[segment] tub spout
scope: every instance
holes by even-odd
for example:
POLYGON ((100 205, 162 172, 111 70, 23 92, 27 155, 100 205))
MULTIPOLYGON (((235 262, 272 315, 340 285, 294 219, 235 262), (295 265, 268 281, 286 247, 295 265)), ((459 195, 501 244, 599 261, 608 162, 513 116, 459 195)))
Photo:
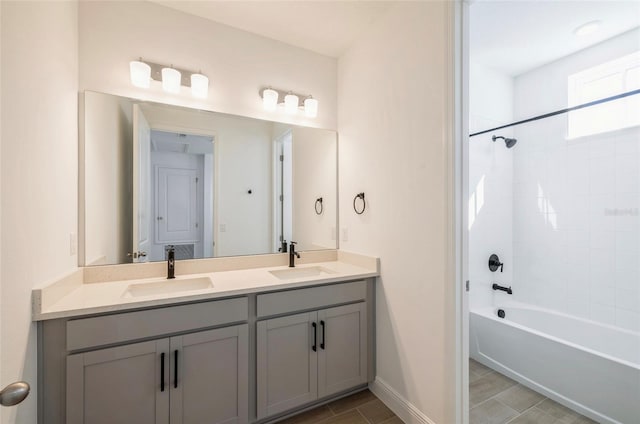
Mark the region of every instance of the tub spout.
POLYGON ((511 295, 513 294, 512 289, 509 285, 509 287, 501 286, 495 283, 492 285, 492 289, 495 290, 505 291, 507 294, 511 295))

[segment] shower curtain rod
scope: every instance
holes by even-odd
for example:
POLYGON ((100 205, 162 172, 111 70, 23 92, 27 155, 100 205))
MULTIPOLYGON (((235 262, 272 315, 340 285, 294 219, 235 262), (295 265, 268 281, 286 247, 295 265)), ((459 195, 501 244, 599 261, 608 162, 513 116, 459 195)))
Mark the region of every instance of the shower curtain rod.
POLYGON ((513 126, 531 122, 555 116, 561 114, 604 103, 624 98, 633 95, 640 94, 640 89, 637 89, 609 97, 571 107, 541 115, 523 120, 504 125, 490 129, 470 134, 469 137, 480 135, 506 128, 513 126))

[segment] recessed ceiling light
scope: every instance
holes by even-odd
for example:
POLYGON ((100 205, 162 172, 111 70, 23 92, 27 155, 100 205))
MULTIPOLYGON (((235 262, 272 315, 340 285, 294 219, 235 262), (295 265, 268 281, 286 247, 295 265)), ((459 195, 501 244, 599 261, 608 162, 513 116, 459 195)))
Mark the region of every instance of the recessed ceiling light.
POLYGON ((594 21, 588 22, 578 27, 573 31, 576 36, 586 36, 592 34, 596 32, 600 29, 602 22, 598 20, 594 21))

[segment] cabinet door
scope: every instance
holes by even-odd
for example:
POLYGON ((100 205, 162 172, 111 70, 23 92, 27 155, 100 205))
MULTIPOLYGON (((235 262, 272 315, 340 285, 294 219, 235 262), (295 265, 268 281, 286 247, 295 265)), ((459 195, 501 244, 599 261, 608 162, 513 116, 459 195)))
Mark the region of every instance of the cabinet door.
POLYGON ((169 369, 168 356, 164 355, 164 367, 162 363, 162 352, 167 352, 169 347, 169 339, 164 339, 70 355, 67 358, 67 424, 169 424, 169 369), (163 375, 165 384, 163 390, 162 386, 163 375))
POLYGON ((312 349, 317 347, 317 341, 318 328, 316 322, 317 312, 305 313, 257 322, 257 415, 258 419, 282 412, 317 399, 317 352, 312 349))
POLYGON ((361 303, 349 305, 322 310, 318 312, 319 334, 318 367, 318 387, 319 397, 325 397, 367 382, 367 344, 366 303, 361 303))
POLYGON ((248 324, 200 332, 171 338, 171 375, 170 380, 171 394, 170 398, 171 424, 243 424, 248 422, 248 324))

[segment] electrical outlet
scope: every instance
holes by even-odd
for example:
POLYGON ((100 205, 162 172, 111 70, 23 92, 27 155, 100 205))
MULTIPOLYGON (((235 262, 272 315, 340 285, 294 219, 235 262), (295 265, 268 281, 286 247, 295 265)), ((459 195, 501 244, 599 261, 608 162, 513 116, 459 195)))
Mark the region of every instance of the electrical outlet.
POLYGON ((70 256, 76 255, 77 253, 77 234, 75 233, 70 233, 70 256))
POLYGON ((346 242, 347 240, 348 242, 348 229, 345 227, 343 227, 342 230, 342 241, 346 242))
POLYGON ((226 224, 220 224, 219 227, 219 231, 222 232, 226 232, 226 224))

